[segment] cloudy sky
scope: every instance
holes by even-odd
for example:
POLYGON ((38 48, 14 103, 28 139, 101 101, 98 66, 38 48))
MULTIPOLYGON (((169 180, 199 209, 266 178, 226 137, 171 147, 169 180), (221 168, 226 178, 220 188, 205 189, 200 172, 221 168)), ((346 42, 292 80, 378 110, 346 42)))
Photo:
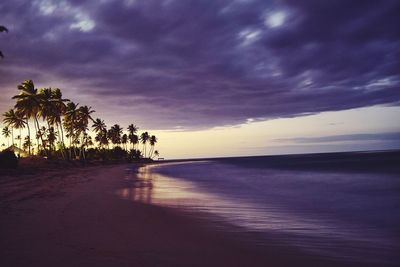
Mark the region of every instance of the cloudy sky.
POLYGON ((236 155, 367 149, 383 149, 400 147, 399 135, 400 129, 400 30, 400 2, 396 0, 341 0, 331 1, 309 0, 230 0, 70 0, 66 1, 36 0, 1 0, 0 5, 0 25, 8 26, 9 34, 0 33, 0 49, 6 57, 0 61, 0 110, 6 110, 12 105, 9 99, 16 91, 16 85, 26 79, 33 79, 37 87, 60 87, 67 98, 94 107, 97 115, 110 124, 117 122, 123 125, 134 122, 143 128, 150 129, 161 137, 160 145, 167 157, 236 155), (187 143, 185 150, 175 149, 177 139, 187 143))

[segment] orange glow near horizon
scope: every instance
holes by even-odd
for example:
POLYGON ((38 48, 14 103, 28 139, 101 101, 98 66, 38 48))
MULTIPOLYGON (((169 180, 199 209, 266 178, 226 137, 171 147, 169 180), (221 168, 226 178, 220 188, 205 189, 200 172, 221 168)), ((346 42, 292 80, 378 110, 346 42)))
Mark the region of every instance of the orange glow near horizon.
MULTIPOLYGON (((349 110, 323 113, 301 117, 276 119, 267 121, 251 122, 234 126, 218 127, 205 130, 193 131, 149 130, 150 133, 156 135, 159 141, 155 149, 160 150, 160 156, 167 159, 188 158, 199 158, 233 156, 242 156, 301 153, 322 152, 352 150, 352 143, 336 143, 337 148, 323 144, 307 145, 300 145, 293 142, 283 142, 278 139, 283 139, 303 137, 315 137, 367 133, 395 132, 400 130, 399 120, 400 116, 400 108, 376 106, 349 110)), ((0 139, 1 143, 7 145, 7 141, 2 135, 0 139)), ((363 149, 362 143, 361 146, 355 146, 354 150, 363 149)), ((120 124, 126 131, 126 124, 120 124)), ((19 135, 19 131, 15 131, 14 136, 19 135)), ((27 135, 26 130, 22 132, 23 136, 27 135)), ((364 150, 368 150, 367 145, 364 150)))

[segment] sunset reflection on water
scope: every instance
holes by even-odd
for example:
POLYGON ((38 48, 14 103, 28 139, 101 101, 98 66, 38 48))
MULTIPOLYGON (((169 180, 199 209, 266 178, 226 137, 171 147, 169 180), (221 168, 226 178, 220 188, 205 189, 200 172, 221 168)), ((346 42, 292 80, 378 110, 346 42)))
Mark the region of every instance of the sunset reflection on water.
MULTIPOLYGON (((216 199, 210 194, 198 192, 193 182, 184 180, 173 178, 150 171, 158 165, 148 165, 139 168, 137 171, 129 169, 126 174, 125 180, 129 183, 129 187, 122 189, 118 193, 122 198, 149 204, 173 206, 180 206, 195 205, 199 200, 210 201, 216 199)), ((176 163, 167 163, 162 166, 173 165, 176 163)))

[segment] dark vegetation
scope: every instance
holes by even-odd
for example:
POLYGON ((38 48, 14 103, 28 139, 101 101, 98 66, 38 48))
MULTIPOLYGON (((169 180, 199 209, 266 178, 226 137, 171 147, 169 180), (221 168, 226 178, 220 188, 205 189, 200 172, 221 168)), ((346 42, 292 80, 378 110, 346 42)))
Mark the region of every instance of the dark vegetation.
POLYGON ((18 164, 18 160, 16 156, 13 151, 7 149, 1 152, 0 153, 0 169, 12 169, 17 168, 18 164))
MULTIPOLYGON (((57 88, 46 88, 36 89, 32 80, 27 80, 17 86, 19 93, 11 98, 15 100, 14 107, 3 114, 3 122, 5 126, 2 130, 2 134, 7 140, 7 155, 16 154, 20 157, 39 157, 54 161, 76 161, 84 163, 91 162, 144 162, 151 161, 160 154, 155 148, 157 137, 146 132, 138 133, 139 128, 133 124, 128 125, 126 133, 119 124, 115 124, 108 129, 103 119, 98 118, 94 120, 92 116, 95 111, 90 107, 77 104, 67 99, 63 98, 61 90, 57 88), (22 137, 22 130, 26 129, 27 135, 22 137)), ((1 145, 5 147, 6 143, 1 145)))

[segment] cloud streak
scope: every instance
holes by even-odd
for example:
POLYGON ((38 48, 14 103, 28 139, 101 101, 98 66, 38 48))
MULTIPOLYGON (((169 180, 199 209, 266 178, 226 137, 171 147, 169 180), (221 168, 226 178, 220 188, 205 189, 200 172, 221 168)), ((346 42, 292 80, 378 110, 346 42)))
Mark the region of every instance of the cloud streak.
MULTIPOLYGON (((133 119, 145 127, 158 128, 200 128, 243 123, 249 119, 262 120, 283 117, 293 117, 321 112, 347 109, 381 104, 397 106, 400 102, 400 56, 399 15, 400 5, 398 1, 336 1, 328 3, 324 1, 193 1, 155 0, 119 1, 109 0, 97 1, 5 0, 0 4, 1 24, 9 26, 10 32, 7 36, 0 36, 0 43, 7 60, 0 62, 0 87, 3 93, 10 95, 18 83, 25 79, 33 79, 41 86, 60 86, 67 96, 92 105, 106 118, 118 117, 127 121, 133 119)), ((0 108, 7 105, 5 98, 0 98, 0 108)))
POLYGON ((400 132, 390 132, 388 133, 377 133, 365 134, 367 133, 359 134, 335 135, 331 136, 313 137, 301 137, 293 138, 275 139, 274 142, 284 143, 288 142, 292 143, 303 144, 316 144, 320 143, 351 142, 379 141, 385 142, 387 141, 396 142, 399 147, 400 145, 400 132))

